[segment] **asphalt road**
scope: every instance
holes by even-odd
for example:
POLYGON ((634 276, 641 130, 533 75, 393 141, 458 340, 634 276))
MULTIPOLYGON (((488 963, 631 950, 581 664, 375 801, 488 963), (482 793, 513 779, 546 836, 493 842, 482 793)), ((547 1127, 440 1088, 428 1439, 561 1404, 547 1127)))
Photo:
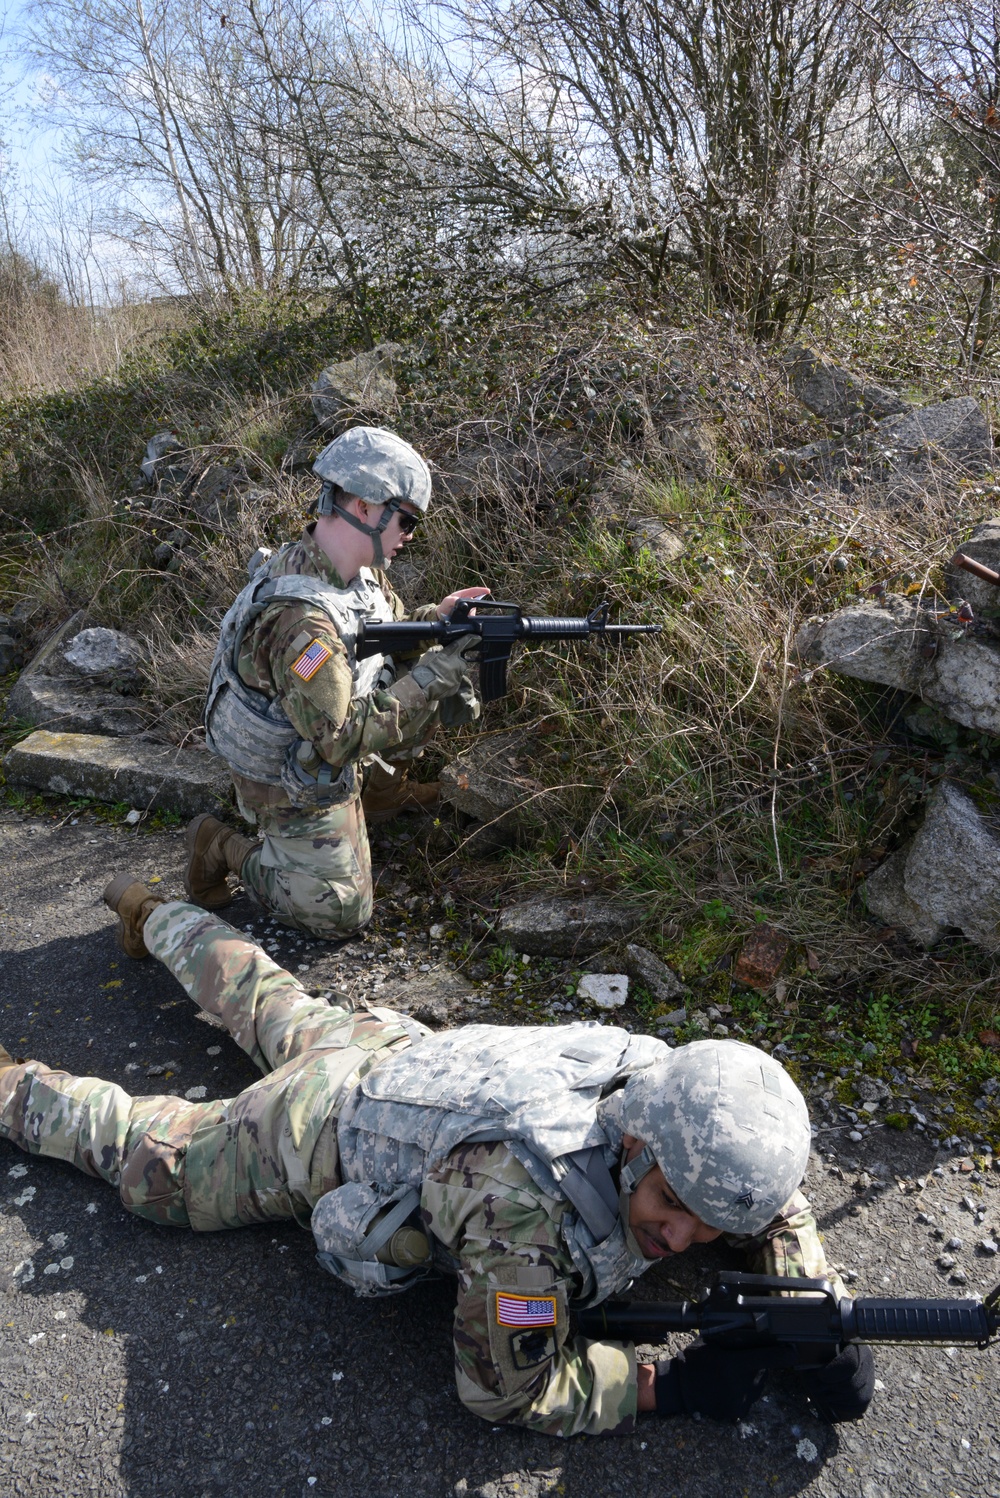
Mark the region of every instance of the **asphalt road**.
MULTIPOLYGON (((777 1386, 742 1428, 646 1418, 634 1438, 562 1442, 487 1424, 464 1412, 454 1391, 449 1344, 451 1290, 445 1282, 376 1304, 358 1302, 316 1265, 309 1234, 293 1225, 200 1236, 131 1219, 105 1184, 0 1143, 0 1410, 0 1495, 130 1495, 376 1498, 530 1498, 548 1494, 580 1498, 773 1498, 791 1493, 843 1498, 891 1498, 910 1493, 1000 1498, 999 1350, 887 1349, 878 1354, 880 1388, 864 1423, 834 1430, 813 1416, 790 1382, 777 1386)), ((14 1053, 115 1080, 134 1093, 205 1088, 208 1096, 233 1094, 258 1074, 224 1033, 200 1021, 174 980, 154 962, 130 963, 116 948, 100 892, 111 874, 128 869, 179 894, 180 835, 138 833, 87 822, 60 826, 4 810, 0 816, 0 1037, 14 1053)), ((962 1238, 954 1256, 972 1291, 990 1288, 1000 1265, 974 1245, 1000 1232, 1000 1172, 963 1172, 949 1155, 936 1161, 919 1139, 874 1130, 858 1150, 870 1175, 880 1168, 887 1187, 862 1189, 868 1177, 815 1160, 808 1181, 832 1260, 855 1272, 858 1294, 961 1294, 936 1265, 945 1238, 962 1238)), ((670 1299, 701 1286, 724 1255, 707 1251, 643 1279, 641 1293, 670 1299)), ((277 955, 317 987, 334 983, 343 956, 282 936, 277 955)), ((263 936, 274 931, 240 901, 229 918, 263 936)))

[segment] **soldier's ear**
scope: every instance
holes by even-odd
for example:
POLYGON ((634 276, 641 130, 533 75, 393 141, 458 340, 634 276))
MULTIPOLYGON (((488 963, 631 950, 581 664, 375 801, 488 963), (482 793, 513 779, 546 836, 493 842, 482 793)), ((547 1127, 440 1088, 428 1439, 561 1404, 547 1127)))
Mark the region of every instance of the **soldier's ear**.
POLYGON ((626 1132, 623 1136, 623 1145, 626 1151, 632 1151, 636 1146, 640 1146, 642 1142, 626 1132))

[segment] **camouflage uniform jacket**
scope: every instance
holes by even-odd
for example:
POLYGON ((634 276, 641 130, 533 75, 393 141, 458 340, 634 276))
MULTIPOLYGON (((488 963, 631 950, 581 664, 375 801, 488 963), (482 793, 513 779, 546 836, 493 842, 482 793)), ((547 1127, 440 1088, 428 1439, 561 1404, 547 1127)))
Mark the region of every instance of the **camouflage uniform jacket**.
MULTIPOLYGON (((246 633, 237 663, 238 674, 247 686, 277 700, 296 731, 314 745, 318 758, 336 768, 372 755, 391 755, 394 749, 425 736, 437 713, 414 683, 412 692, 391 695, 377 688, 367 696, 354 695, 354 680, 346 648, 327 614, 307 604, 276 602, 262 613, 246 633), (331 655, 307 681, 291 669, 306 648, 316 640, 326 647, 331 655)), ((287 548, 271 575, 307 575, 341 589, 346 585, 307 527, 299 541, 287 548)), ((289 806, 289 798, 281 787, 267 786, 234 773, 237 793, 246 808, 289 806)), ((390 588, 384 572, 376 576, 396 619, 405 617, 405 606, 390 588)), ((428 604, 410 616, 417 619, 436 617, 436 607, 428 604)))
MULTIPOLYGON (((560 1229, 570 1204, 543 1192, 502 1142, 461 1146, 425 1176, 420 1210, 436 1245, 440 1265, 457 1273, 458 1293, 454 1324, 456 1379, 461 1400, 470 1410, 491 1421, 521 1424, 537 1432, 560 1436, 629 1433, 634 1426, 638 1401, 635 1348, 570 1336, 567 1307, 580 1293, 579 1277, 560 1229), (555 1298, 555 1326, 516 1329, 498 1324, 497 1293, 506 1289, 516 1296, 555 1298)), ((782 1213, 759 1237, 726 1240, 746 1251, 755 1272, 801 1276, 827 1275, 825 1256, 809 1202, 797 1191, 782 1213)), ((838 1293, 847 1294, 833 1276, 838 1293)))

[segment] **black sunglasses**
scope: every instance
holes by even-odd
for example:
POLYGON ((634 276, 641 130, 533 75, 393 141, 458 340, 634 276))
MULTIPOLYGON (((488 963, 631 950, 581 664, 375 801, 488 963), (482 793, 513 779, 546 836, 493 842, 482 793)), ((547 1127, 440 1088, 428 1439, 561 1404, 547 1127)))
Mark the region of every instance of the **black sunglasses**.
POLYGON ((406 535, 411 535, 419 524, 423 518, 421 514, 398 510, 394 513, 397 515, 401 532, 406 535))

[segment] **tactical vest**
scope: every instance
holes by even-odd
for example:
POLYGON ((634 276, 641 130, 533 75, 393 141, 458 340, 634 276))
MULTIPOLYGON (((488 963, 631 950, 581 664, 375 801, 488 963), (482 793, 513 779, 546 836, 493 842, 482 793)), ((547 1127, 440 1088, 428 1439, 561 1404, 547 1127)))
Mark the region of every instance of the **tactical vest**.
POLYGON ((348 800, 357 792, 355 766, 347 763, 335 778, 329 766, 313 777, 305 772, 297 754, 303 741, 276 699, 248 687, 239 676, 237 666, 245 634, 265 610, 274 603, 302 602, 317 608, 329 618, 345 646, 354 679, 354 696, 367 695, 374 687, 385 660, 380 654, 358 662, 354 652, 359 626, 364 620, 392 621, 392 609, 370 570, 364 567, 348 588, 337 588, 314 577, 302 575, 274 575, 288 549, 287 545, 265 563, 238 595, 222 621, 220 637, 211 668, 204 712, 207 746, 240 775, 267 785, 281 785, 295 805, 318 801, 327 805, 348 800))
MULTIPOLYGON (((414 1201, 425 1175, 461 1144, 502 1140, 542 1191, 571 1205, 562 1222, 563 1238, 584 1284, 578 1303, 592 1304, 621 1289, 647 1266, 627 1249, 611 1169, 619 1162, 622 1132, 598 1109, 603 1095, 623 1085, 630 1075, 662 1060, 669 1049, 662 1041, 594 1023, 582 1022, 558 1027, 506 1027, 475 1025, 430 1037, 377 1065, 348 1094, 338 1118, 338 1141, 344 1185, 319 1200, 311 1223, 321 1251, 328 1226, 332 1241, 341 1241, 344 1226, 337 1201, 339 1189, 353 1205, 358 1183, 372 1183, 385 1203, 414 1201)), ((342 1273, 336 1253, 320 1253, 320 1260, 335 1273, 342 1273)), ((358 1287, 357 1263, 343 1277, 358 1287)))

